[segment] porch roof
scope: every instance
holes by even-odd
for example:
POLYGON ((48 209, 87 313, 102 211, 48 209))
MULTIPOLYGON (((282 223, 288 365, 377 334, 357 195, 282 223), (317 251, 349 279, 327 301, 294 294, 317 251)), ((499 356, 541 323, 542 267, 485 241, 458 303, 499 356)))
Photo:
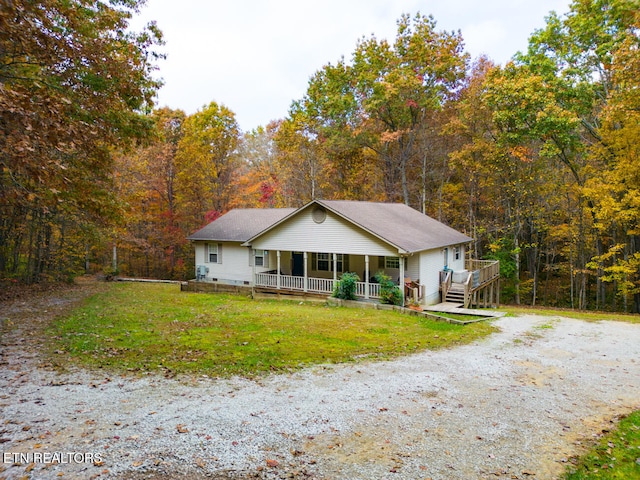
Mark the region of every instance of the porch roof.
POLYGON ((223 241, 244 242, 276 223, 296 210, 295 208, 275 208, 259 209, 255 208, 253 209, 235 209, 228 212, 188 237, 189 240, 217 241, 223 241))

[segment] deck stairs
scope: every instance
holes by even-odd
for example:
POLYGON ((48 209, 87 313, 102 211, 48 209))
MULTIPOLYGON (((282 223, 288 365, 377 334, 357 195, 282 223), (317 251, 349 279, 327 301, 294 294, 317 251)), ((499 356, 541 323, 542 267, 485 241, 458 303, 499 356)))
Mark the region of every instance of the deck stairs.
POLYGON ((465 288, 464 284, 458 283, 452 283, 448 291, 447 292, 445 301, 448 303, 464 305, 465 303, 465 288))

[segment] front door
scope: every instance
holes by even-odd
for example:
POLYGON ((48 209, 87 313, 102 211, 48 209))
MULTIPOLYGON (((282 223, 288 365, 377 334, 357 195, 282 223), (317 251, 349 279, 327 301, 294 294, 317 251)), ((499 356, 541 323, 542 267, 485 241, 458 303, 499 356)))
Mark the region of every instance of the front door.
POLYGON ((292 275, 300 277, 304 276, 304 254, 301 252, 292 252, 292 275))

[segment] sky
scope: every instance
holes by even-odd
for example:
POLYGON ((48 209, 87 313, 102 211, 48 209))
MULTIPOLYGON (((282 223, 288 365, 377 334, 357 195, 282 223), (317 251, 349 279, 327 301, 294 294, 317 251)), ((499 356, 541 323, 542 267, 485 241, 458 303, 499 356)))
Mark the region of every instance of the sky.
POLYGON ((192 114, 214 101, 225 106, 234 112, 241 129, 246 132, 287 116, 291 103, 304 97, 311 76, 327 64, 335 64, 343 56, 348 63, 359 39, 374 37, 394 41, 397 31, 397 21, 403 13, 433 15, 437 30, 461 31, 467 52, 474 58, 484 54, 503 66, 517 51, 526 51, 529 36, 537 29, 544 27, 546 16, 553 10, 562 15, 568 12, 570 0, 260 0, 147 0, 147 4, 132 21, 132 28, 138 30, 149 21, 154 20, 163 32, 166 44, 159 49, 168 57, 158 62, 159 70, 156 75, 165 81, 157 96, 157 108, 166 106, 192 114))

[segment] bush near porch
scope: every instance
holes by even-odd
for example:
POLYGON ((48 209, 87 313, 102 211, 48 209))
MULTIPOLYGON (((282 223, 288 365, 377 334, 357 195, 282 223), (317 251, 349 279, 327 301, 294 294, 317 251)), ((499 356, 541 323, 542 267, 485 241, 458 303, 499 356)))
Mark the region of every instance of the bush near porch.
POLYGON ((74 364, 123 371, 163 371, 168 374, 195 373, 223 377, 238 375, 250 377, 274 371, 287 371, 315 364, 346 362, 375 358, 389 358, 428 349, 434 349, 469 343, 496 330, 487 322, 463 326, 434 321, 390 311, 368 310, 272 300, 255 300, 237 295, 188 293, 179 291, 177 285, 132 283, 110 284, 107 291, 90 297, 84 306, 55 321, 49 332, 52 363, 59 366, 74 364))

